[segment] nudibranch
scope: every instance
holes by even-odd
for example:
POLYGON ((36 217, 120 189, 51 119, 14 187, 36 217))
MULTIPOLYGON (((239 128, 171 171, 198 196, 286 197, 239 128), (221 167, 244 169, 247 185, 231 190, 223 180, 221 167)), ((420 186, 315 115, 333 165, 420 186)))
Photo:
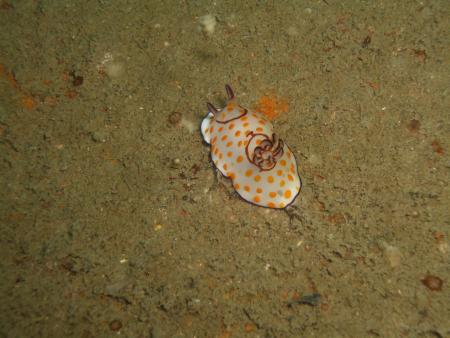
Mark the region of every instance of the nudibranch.
POLYGON ((225 85, 228 101, 225 107, 220 110, 214 107, 211 103, 207 103, 208 113, 201 123, 201 131, 204 139, 211 147, 211 159, 215 165, 225 177, 230 178, 237 193, 245 200, 256 205, 276 209, 284 208, 293 202, 300 191, 301 184, 295 156, 286 144, 274 133, 272 123, 261 113, 249 111, 238 104, 230 85, 225 85))

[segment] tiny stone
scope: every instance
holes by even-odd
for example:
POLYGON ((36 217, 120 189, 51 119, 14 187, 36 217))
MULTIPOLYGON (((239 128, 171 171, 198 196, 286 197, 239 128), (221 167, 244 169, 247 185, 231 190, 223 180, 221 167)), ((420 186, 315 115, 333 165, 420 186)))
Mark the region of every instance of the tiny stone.
POLYGON ((216 17, 210 14, 208 14, 199 18, 199 22, 202 29, 205 33, 209 34, 213 34, 217 23, 216 17))
POLYGON ((197 127, 195 123, 189 120, 183 118, 181 121, 181 125, 186 128, 189 132, 189 133, 193 133, 196 129, 197 127))
POLYGON ((125 73, 125 69, 124 64, 120 63, 122 62, 109 61, 111 62, 106 62, 104 65, 104 70, 107 75, 111 78, 117 78, 121 76, 125 73))
POLYGON ((443 283, 442 279, 436 276, 431 275, 427 275, 423 280, 422 278, 422 282, 429 290, 434 291, 441 291, 442 289, 443 283))
POLYGON ((98 142, 106 142, 107 134, 104 132, 103 132, 96 131, 91 133, 91 138, 92 136, 93 141, 98 142))
POLYGON ((420 121, 415 119, 412 119, 407 125, 407 129, 411 132, 418 132, 420 128, 420 121))
POLYGON ((120 320, 116 319, 112 321, 109 324, 109 328, 113 331, 118 331, 122 328, 122 324, 120 320))
POLYGON ((400 250, 396 247, 386 244, 384 247, 384 252, 385 256, 391 267, 396 267, 400 265, 401 263, 401 254, 400 250))
POLYGON ((171 113, 168 118, 168 122, 172 125, 177 126, 179 125, 182 119, 182 114, 179 112, 174 111, 174 112, 171 113))
POLYGON ((84 78, 81 76, 74 76, 72 83, 75 86, 79 86, 83 84, 84 78))
POLYGON ((312 294, 308 294, 303 296, 299 299, 288 302, 288 306, 292 307, 294 304, 298 304, 314 306, 320 305, 319 304, 321 300, 321 295, 318 293, 314 293, 312 294))
POLYGON ((181 163, 181 160, 178 158, 176 158, 172 160, 171 164, 171 168, 172 168, 176 169, 180 167, 181 163))

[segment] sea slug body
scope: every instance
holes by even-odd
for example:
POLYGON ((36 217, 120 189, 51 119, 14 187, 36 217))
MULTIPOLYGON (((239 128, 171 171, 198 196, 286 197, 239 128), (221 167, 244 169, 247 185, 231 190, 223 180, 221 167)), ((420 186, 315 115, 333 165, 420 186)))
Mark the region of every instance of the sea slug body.
POLYGON ((239 105, 230 86, 226 85, 228 100, 227 104, 223 109, 219 110, 209 103, 207 105, 209 112, 203 120, 201 126, 201 131, 204 139, 211 147, 211 158, 213 162, 223 175, 231 179, 235 190, 244 200, 259 206, 278 209, 284 208, 293 202, 300 191, 301 184, 295 156, 286 144, 274 133, 272 124, 263 114, 251 111, 239 105))

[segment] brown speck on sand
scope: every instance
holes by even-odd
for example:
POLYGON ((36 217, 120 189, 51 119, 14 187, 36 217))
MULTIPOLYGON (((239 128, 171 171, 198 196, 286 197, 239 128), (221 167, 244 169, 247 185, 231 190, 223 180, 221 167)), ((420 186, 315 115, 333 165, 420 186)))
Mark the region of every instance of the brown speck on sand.
POLYGON ((413 119, 408 122, 407 126, 406 126, 409 131, 415 133, 419 131, 420 129, 420 121, 416 119, 413 119))
POLYGON ((110 330, 115 332, 120 330, 122 328, 122 324, 120 320, 116 319, 112 321, 109 324, 109 326, 110 330))
POLYGON ((182 113, 175 111, 169 115, 168 120, 169 123, 174 126, 179 126, 181 122, 182 118, 182 113))
POLYGON ((443 280, 440 278, 436 276, 432 275, 427 275, 423 280, 422 278, 422 282, 429 290, 434 291, 441 291, 442 289, 443 284, 443 280))

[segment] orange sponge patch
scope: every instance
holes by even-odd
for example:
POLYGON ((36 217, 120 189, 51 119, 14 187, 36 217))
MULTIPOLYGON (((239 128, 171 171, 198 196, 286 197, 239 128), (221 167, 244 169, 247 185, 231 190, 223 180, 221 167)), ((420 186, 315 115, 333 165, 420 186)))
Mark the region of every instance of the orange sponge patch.
POLYGON ((255 110, 261 113, 266 116, 269 120, 273 120, 276 117, 281 113, 286 113, 289 107, 287 101, 283 98, 279 98, 274 93, 270 95, 265 95, 260 98, 255 108, 255 110))

